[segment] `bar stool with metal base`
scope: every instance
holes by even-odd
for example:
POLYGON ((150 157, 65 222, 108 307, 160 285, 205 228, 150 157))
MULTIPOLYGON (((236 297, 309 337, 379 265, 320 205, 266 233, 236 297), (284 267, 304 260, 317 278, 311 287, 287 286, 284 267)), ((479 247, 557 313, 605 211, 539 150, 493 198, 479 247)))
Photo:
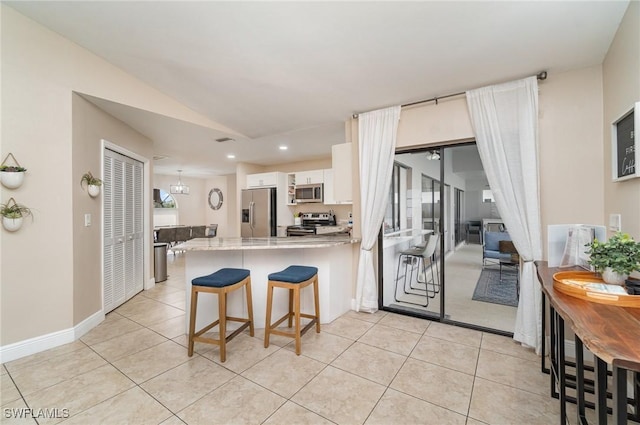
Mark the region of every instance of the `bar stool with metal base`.
POLYGON ((254 326, 252 304, 250 271, 245 269, 223 268, 209 275, 198 277, 192 280, 191 303, 188 346, 188 355, 192 356, 195 341, 218 345, 220 349, 220 362, 226 362, 226 344, 249 326, 251 336, 254 336, 254 326), (218 295, 219 319, 213 322, 196 332, 195 327, 198 292, 214 293, 218 295), (246 294, 248 318, 228 317, 226 311, 227 293, 246 287, 246 294), (242 322, 241 326, 228 336, 226 334, 226 321, 242 322), (209 338, 200 336, 219 324, 219 339, 209 338))
POLYGON ((439 234, 431 234, 426 244, 419 246, 400 252, 397 271, 395 281, 394 298, 398 302, 413 304, 427 307, 429 303, 429 299, 434 297, 440 290, 438 271, 434 272, 434 268, 437 270, 437 262, 434 261, 434 256, 439 238, 439 234), (406 300, 402 300, 398 298, 398 283, 402 278, 402 287, 404 294, 416 295, 424 297, 424 302, 417 302, 406 300), (431 272, 431 278, 429 279, 427 274, 429 269, 431 272), (402 266, 404 263, 404 274, 401 274, 402 266), (415 279, 417 286, 412 286, 415 279), (422 273, 424 280, 419 277, 422 273), (427 268, 427 260, 429 264, 427 268), (424 284, 424 288, 420 287, 424 284))
POLYGON ((293 265, 279 272, 273 273, 268 275, 267 304, 265 335, 265 340, 264 345, 266 349, 269 345, 269 338, 271 334, 284 336, 294 338, 296 342, 296 354, 300 356, 301 350, 301 337, 315 324, 317 333, 320 333, 319 291, 318 286, 317 268, 313 267, 293 265), (289 290, 289 306, 288 313, 271 325, 273 292, 274 287, 284 288, 289 290), (312 284, 313 284, 315 311, 315 315, 303 314, 300 311, 300 290, 312 284), (292 321, 295 321, 294 332, 287 332, 276 329, 278 325, 288 318, 288 327, 292 328, 292 321), (312 319, 301 331, 300 327, 300 317, 312 319))

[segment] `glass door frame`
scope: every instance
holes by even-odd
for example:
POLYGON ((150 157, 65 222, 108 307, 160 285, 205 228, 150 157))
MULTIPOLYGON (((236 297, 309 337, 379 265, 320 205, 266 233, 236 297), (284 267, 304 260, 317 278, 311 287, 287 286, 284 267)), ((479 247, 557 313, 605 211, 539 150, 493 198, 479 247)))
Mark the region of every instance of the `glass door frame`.
MULTIPOLYGON (((440 283, 440 297, 439 314, 435 314, 419 313, 413 310, 405 310, 383 305, 384 281, 383 277, 384 273, 383 242, 384 230, 382 224, 378 233, 378 247, 377 251, 378 273, 378 310, 385 311, 435 321, 445 324, 461 327, 504 336, 513 337, 513 333, 470 323, 456 321, 447 318, 445 308, 446 269, 445 262, 446 253, 445 250, 444 230, 445 218, 445 195, 447 183, 445 180, 445 169, 444 165, 446 148, 451 147, 456 147, 476 144, 475 140, 458 143, 433 146, 406 150, 396 151, 393 155, 408 153, 416 153, 430 151, 437 151, 440 155, 439 180, 440 192, 439 230, 440 234, 440 238, 439 242, 441 255, 437 260, 440 283)), ((451 193, 455 193, 452 189, 451 193)))

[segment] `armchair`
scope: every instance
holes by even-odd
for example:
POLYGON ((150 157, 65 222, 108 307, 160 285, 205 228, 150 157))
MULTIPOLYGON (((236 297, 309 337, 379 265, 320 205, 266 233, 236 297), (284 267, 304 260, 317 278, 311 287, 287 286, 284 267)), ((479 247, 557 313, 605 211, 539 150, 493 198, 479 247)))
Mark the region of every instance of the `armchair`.
POLYGON ((500 252, 500 241, 511 241, 511 238, 508 232, 485 232, 483 240, 483 268, 489 264, 499 264, 500 260, 511 260, 511 253, 500 252))

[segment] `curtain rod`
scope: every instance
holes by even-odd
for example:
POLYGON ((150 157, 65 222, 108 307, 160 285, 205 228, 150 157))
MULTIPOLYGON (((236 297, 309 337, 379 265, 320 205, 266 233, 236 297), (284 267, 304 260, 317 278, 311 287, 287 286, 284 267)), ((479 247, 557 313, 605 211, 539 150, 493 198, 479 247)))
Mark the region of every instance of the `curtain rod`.
MULTIPOLYGON (((418 101, 401 105, 401 107, 407 107, 416 105, 433 101, 435 101, 436 106, 439 100, 448 98, 462 95, 466 93, 466 91, 462 92, 434 97, 429 99, 423 100, 418 101)), ((544 81, 547 77, 547 71, 543 71, 537 74, 536 73, 537 80, 544 81)), ((357 119, 359 114, 353 114, 352 117, 357 119)))

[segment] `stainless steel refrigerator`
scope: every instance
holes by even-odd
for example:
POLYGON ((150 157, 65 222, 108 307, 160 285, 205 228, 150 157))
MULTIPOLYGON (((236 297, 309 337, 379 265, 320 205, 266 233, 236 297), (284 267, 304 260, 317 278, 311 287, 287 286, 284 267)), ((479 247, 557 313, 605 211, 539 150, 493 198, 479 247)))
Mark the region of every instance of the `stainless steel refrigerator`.
POLYGON ((241 237, 263 237, 276 236, 277 227, 276 212, 276 188, 264 188, 262 189, 246 189, 242 190, 241 199, 241 237))

